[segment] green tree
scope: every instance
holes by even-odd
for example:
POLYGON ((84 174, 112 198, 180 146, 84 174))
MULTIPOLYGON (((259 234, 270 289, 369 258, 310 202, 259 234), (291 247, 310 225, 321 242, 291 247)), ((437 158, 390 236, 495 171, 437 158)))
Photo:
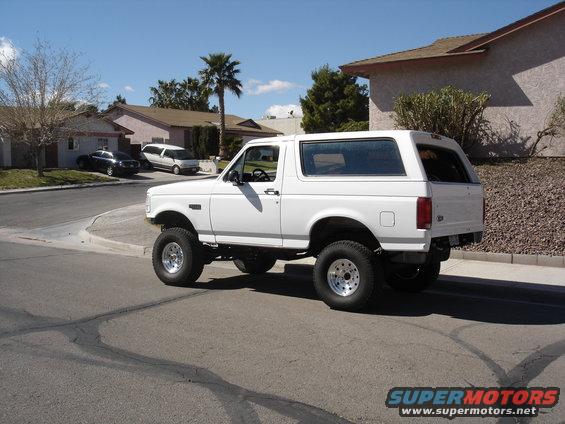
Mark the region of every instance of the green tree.
POLYGON ((152 95, 149 100, 152 107, 157 107, 210 112, 209 99, 211 91, 203 82, 196 78, 187 77, 185 80, 178 82, 174 79, 168 81, 158 80, 157 87, 149 87, 152 95))
POLYGON ((218 98, 218 112, 220 116, 219 149, 219 155, 222 159, 226 156, 227 150, 225 143, 225 112, 224 97, 226 91, 231 92, 239 98, 242 93, 242 86, 241 81, 236 77, 240 72, 239 66, 240 62, 236 60, 232 60, 232 55, 224 53, 215 53, 201 58, 207 66, 199 72, 203 81, 212 91, 218 98))
POLYGON ((480 141, 488 123, 483 114, 491 95, 485 93, 474 93, 456 88, 452 86, 448 86, 424 93, 404 94, 399 96, 395 99, 393 117, 396 127, 400 128, 430 132, 446 136, 457 141, 466 152, 480 141))
POLYGON ((304 97, 299 98, 303 112, 302 127, 306 133, 338 131, 339 127, 350 121, 368 121, 368 91, 366 85, 357 84, 357 78, 332 69, 327 64, 311 72, 313 84, 304 97))

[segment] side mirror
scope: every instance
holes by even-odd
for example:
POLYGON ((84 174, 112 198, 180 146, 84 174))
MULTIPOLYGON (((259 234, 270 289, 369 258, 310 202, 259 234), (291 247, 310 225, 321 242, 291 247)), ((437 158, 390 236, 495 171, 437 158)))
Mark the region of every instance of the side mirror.
POLYGON ((243 185, 243 183, 240 178, 239 172, 237 170, 233 169, 229 171, 227 178, 227 180, 233 183, 233 185, 243 185))

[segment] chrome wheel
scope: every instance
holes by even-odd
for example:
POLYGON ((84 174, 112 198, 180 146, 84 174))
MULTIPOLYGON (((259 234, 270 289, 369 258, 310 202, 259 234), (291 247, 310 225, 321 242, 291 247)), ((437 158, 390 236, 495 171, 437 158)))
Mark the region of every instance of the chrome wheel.
POLYGON ((333 292, 340 296, 350 296, 358 289, 360 282, 360 273, 356 265, 350 259, 338 259, 333 261, 329 267, 327 273, 327 283, 333 292))
POLYGON ((175 242, 171 242, 164 246, 161 256, 163 266, 167 272, 173 274, 178 272, 182 267, 184 260, 184 255, 182 249, 179 244, 175 242))
POLYGON ((112 176, 114 172, 114 171, 113 167, 109 166, 111 167, 108 167, 106 171, 108 176, 112 176))
POLYGON ((173 169, 173 173, 176 175, 180 174, 180 168, 178 166, 174 166, 173 169))

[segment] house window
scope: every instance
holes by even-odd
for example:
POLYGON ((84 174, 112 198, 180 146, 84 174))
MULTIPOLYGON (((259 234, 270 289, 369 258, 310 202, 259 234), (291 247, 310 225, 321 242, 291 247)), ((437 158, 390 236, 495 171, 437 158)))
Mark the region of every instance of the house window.
POLYGON ((98 149, 101 150, 107 150, 108 148, 108 138, 98 138, 98 149))
POLYGON ((73 137, 69 137, 68 140, 68 150, 71 151, 75 151, 79 149, 78 141, 76 141, 73 137))
POLYGON ((151 141, 152 143, 156 143, 163 144, 164 140, 162 137, 152 137, 151 141))

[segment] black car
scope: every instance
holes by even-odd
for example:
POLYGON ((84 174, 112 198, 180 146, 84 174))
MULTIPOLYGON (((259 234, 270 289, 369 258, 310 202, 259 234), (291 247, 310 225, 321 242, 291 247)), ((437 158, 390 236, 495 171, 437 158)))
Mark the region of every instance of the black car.
POLYGON ((117 175, 132 175, 139 172, 140 164, 138 161, 133 159, 128 155, 122 152, 116 151, 108 151, 100 150, 86 155, 82 155, 77 158, 76 163, 80 169, 89 169, 103 172, 110 176, 117 175))

